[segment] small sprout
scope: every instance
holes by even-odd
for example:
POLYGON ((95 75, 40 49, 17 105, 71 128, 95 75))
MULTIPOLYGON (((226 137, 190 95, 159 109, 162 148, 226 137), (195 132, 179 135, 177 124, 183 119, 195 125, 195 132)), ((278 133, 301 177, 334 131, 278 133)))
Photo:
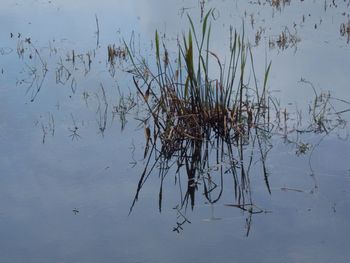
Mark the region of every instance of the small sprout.
POLYGON ((302 142, 298 144, 297 147, 296 153, 297 155, 298 156, 306 154, 306 152, 310 150, 311 148, 311 144, 308 143, 304 143, 302 142))
POLYGON ((75 139, 78 139, 82 137, 78 134, 78 129, 79 129, 76 125, 73 129, 69 128, 69 131, 72 133, 68 136, 71 137, 72 141, 75 139))
POLYGON ((78 208, 75 208, 72 210, 75 215, 76 215, 80 212, 78 208))

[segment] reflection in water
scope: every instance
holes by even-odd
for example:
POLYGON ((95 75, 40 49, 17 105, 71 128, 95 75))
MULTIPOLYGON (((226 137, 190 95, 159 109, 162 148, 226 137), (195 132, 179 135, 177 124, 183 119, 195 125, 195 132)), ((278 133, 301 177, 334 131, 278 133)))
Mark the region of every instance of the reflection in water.
POLYGON ((41 120, 39 124, 39 121, 36 122, 35 125, 39 125, 40 124, 42 132, 42 143, 45 144, 46 138, 46 137, 48 134, 52 136, 52 138, 55 134, 55 122, 54 117, 52 113, 49 113, 46 121, 41 120))
POLYGON ((34 101, 40 91, 42 87, 48 71, 47 64, 43 59, 38 49, 34 45, 31 40, 31 38, 22 39, 20 34, 18 34, 17 55, 18 53, 19 58, 24 59, 24 55, 28 56, 29 60, 34 60, 34 62, 30 64, 26 64, 26 68, 23 73, 26 75, 23 79, 17 82, 19 84, 24 84, 28 87, 26 93, 30 93, 31 101, 32 102, 34 101), (26 50, 26 55, 25 53, 26 50))
MULTIPOLYGON (((232 195, 232 203, 223 205, 237 208, 247 213, 246 224, 246 234, 249 234, 253 215, 272 212, 257 205, 252 195, 251 176, 261 176, 266 187, 266 193, 271 193, 268 165, 268 154, 273 146, 272 141, 281 136, 285 144, 294 145, 296 156, 309 154, 309 162, 310 174, 314 184, 310 190, 302 190, 290 187, 281 187, 279 190, 314 194, 318 188, 317 178, 312 165, 312 157, 315 150, 321 143, 325 137, 333 133, 346 139, 349 135, 347 123, 342 114, 349 111, 349 102, 332 97, 329 93, 318 94, 314 88, 315 96, 310 106, 310 111, 305 124, 301 119, 300 112, 294 113, 275 108, 276 105, 264 108, 264 113, 257 115, 254 123, 249 124, 248 122, 238 126, 225 119, 219 119, 214 122, 202 123, 203 126, 197 126, 201 121, 196 113, 185 119, 186 114, 174 116, 168 112, 156 115, 154 121, 160 125, 169 125, 164 129, 160 128, 154 123, 152 130, 149 125, 150 120, 145 121, 145 130, 146 142, 144 154, 145 166, 139 180, 135 196, 130 209, 131 213, 143 187, 148 179, 152 174, 158 174, 160 181, 160 186, 158 194, 159 209, 161 213, 163 199, 164 183, 167 176, 174 176, 175 184, 179 190, 179 202, 174 208, 177 213, 177 223, 173 230, 177 232, 183 229, 183 225, 191 222, 186 213, 188 207, 194 210, 196 202, 196 195, 204 196, 209 206, 219 202, 224 190, 232 195), (303 136, 311 133, 321 135, 319 140, 313 144, 306 141, 303 136), (345 110, 337 110, 345 106, 345 110), (273 121, 271 115, 275 115, 273 121)), ((300 81, 312 86, 312 83, 305 80, 300 81)), ((272 105, 273 98, 268 98, 272 105)), ((257 108, 251 108, 253 112, 257 108)))
POLYGON ((201 1, 197 4, 189 1, 128 1, 113 9, 116 1, 103 0, 99 3, 84 1, 61 5, 61 9, 53 12, 52 7, 40 8, 42 1, 27 1, 24 8, 10 7, 19 14, 6 16, 6 3, 0 11, 5 30, 1 36, 1 99, 0 108, 3 113, 0 124, 2 142, 0 207, 2 259, 7 262, 47 262, 49 258, 69 262, 138 262, 220 261, 277 262, 282 258, 287 262, 346 262, 349 227, 347 223, 349 216, 348 165, 345 160, 349 154, 348 142, 340 142, 337 137, 347 139, 348 134, 344 114, 349 114, 348 92, 346 79, 348 22, 344 1, 201 1), (243 41, 237 34, 236 53, 232 51, 236 34, 231 30, 231 44, 228 25, 241 25, 241 19, 245 19, 245 36, 254 46, 243 41), (203 24, 209 8, 215 8, 210 18, 216 21, 210 32, 208 18, 205 35, 212 34, 209 49, 205 38, 201 49, 203 24), (141 120, 146 136, 144 152, 139 150, 143 136, 135 136, 133 116, 141 120), (193 17, 192 43, 182 24, 188 12, 193 17), (230 104, 225 101, 231 74, 236 69, 230 104), (266 56, 274 62, 264 91, 264 75, 267 70, 266 56), (180 236, 174 236, 168 228, 174 224, 174 212, 177 216, 173 231, 187 230, 180 236), (247 239, 242 239, 238 220, 244 220, 247 239), (161 217, 152 208, 153 194, 157 199, 161 217), (138 53, 148 54, 149 48, 157 57, 146 55, 137 60, 138 53), (35 16, 37 6, 45 16, 35 16), (158 42, 153 35, 156 27, 159 31, 158 42), (198 45, 202 55, 198 64, 198 45), (78 23, 67 28, 70 20, 78 23), (132 215, 126 217, 132 203, 132 215), (144 167, 139 171, 140 158, 144 167), (184 40, 179 32, 186 32, 184 40), (18 87, 12 87, 17 78, 18 87), (174 209, 168 209, 169 202, 174 209))
MULTIPOLYGON (((320 142, 313 147, 309 144, 296 139, 291 139, 291 134, 316 133, 328 134, 336 129, 346 129, 346 123, 340 112, 336 110, 334 103, 336 99, 325 93, 318 94, 311 82, 301 79, 301 83, 311 86, 314 93, 314 100, 309 108, 310 121, 307 128, 302 127, 301 114, 295 115, 301 119, 291 120, 289 111, 281 109, 277 102, 268 92, 266 87, 271 63, 266 69, 262 87, 258 87, 254 64, 254 57, 250 45, 245 43, 245 39, 231 30, 230 59, 226 70, 222 65, 219 57, 209 49, 211 25, 208 20, 211 10, 202 21, 202 32, 198 35, 189 16, 191 28, 187 38, 183 35, 183 43, 178 44, 178 57, 174 66, 170 62, 169 52, 164 43, 161 50, 158 33, 155 34, 156 69, 154 73, 143 58, 137 58, 128 51, 133 67, 134 83, 145 104, 147 115, 143 121, 144 125, 146 142, 144 153, 145 166, 139 180, 135 196, 130 209, 131 214, 142 188, 152 173, 158 173, 160 184, 158 196, 160 213, 162 209, 164 180, 170 174, 175 175, 175 184, 179 186, 180 200, 176 208, 179 218, 174 231, 179 232, 184 224, 191 222, 186 217, 187 207, 194 209, 197 191, 200 191, 210 205, 217 203, 221 198, 226 185, 232 185, 231 190, 234 203, 226 205, 238 208, 248 213, 247 224, 247 235, 249 234, 252 214, 268 212, 254 204, 250 182, 252 166, 260 166, 253 173, 260 173, 264 181, 267 191, 271 194, 269 179, 269 172, 266 165, 268 154, 272 147, 270 140, 273 135, 282 135, 285 142, 295 144, 297 155, 305 154, 311 149, 310 159, 315 148, 320 142), (208 71, 210 58, 216 62, 217 70, 211 63, 208 71), (245 76, 249 70, 251 75, 245 76), (217 76, 212 72, 218 72, 217 76)), ((297 189, 283 187, 284 191, 300 191, 297 189)), ((314 173, 310 161, 312 176, 314 173)), ((348 105, 348 101, 340 101, 348 105)), ((317 189, 316 181, 313 189, 317 189)), ((285 38, 283 46, 287 43, 285 38)))
POLYGON ((346 23, 342 23, 340 27, 340 32, 341 36, 346 36, 347 38, 347 42, 349 45, 350 39, 350 19, 348 14, 348 21, 346 23))
MULTIPOLYGON (((290 32, 289 28, 285 26, 285 29, 277 36, 279 37, 273 37, 273 36, 269 38, 269 48, 272 49, 276 47, 277 46, 280 50, 284 50, 288 48, 294 48, 295 53, 297 50, 297 44, 302 40, 298 37, 296 29, 294 27, 294 32, 290 32)), ((262 37, 258 35, 260 33, 257 33, 256 39, 258 39, 262 37)))
POLYGON ((80 139, 81 137, 79 133, 79 126, 78 128, 77 123, 72 113, 71 116, 71 117, 73 125, 72 127, 68 129, 70 133, 69 137, 73 140, 72 141, 80 139))
MULTIPOLYGON (((238 208, 249 213, 250 215, 267 211, 257 207, 252 199, 250 181, 250 174, 252 165, 260 165, 260 173, 264 180, 268 192, 270 192, 268 173, 265 163, 271 146, 268 140, 269 132, 257 126, 249 130, 245 130, 238 134, 234 134, 229 131, 225 137, 213 130, 203 135, 204 139, 196 139, 174 134, 176 137, 169 138, 167 134, 150 134, 145 136, 150 136, 146 146, 146 164, 139 181, 135 197, 130 212, 133 208, 143 186, 152 172, 158 173, 161 183, 159 191, 159 211, 162 211, 163 187, 163 183, 167 175, 175 177, 175 184, 179 187, 180 197, 179 204, 175 207, 180 218, 176 231, 178 231, 183 224, 190 221, 186 218, 184 210, 190 205, 191 209, 195 208, 196 192, 200 191, 203 195, 209 204, 214 204, 220 200, 224 189, 224 184, 231 185, 232 199, 233 204, 226 204, 229 206, 238 208), (156 142, 150 138, 159 137, 156 142)), ((175 133, 179 127, 175 126, 172 132, 175 133)))
MULTIPOLYGON (((263 87, 258 87, 254 69, 253 57, 250 46, 246 44, 244 38, 231 31, 230 61, 226 71, 217 55, 209 50, 211 24, 208 20, 211 13, 210 10, 202 21, 202 36, 197 35, 190 17, 191 28, 187 39, 184 35, 183 43, 179 45, 177 65, 173 66, 167 49, 163 42, 163 54, 161 54, 160 42, 157 31, 155 37, 157 71, 153 73, 151 68, 141 59, 136 58, 129 52, 130 58, 133 64, 134 83, 144 101, 148 114, 144 121, 146 141, 144 156, 146 164, 140 178, 130 213, 139 197, 140 191, 152 172, 157 171, 161 182, 159 192, 159 211, 162 210, 164 180, 168 174, 174 174, 180 193, 180 200, 176 208, 180 219, 173 231, 179 232, 183 224, 191 222, 185 216, 186 207, 195 208, 196 191, 202 188, 202 193, 209 204, 214 204, 220 200, 224 190, 224 184, 231 184, 235 203, 231 205, 251 214, 265 212, 255 206, 251 196, 250 177, 251 166, 259 161, 266 188, 271 193, 268 177, 268 173, 265 163, 270 146, 268 139, 270 132, 270 113, 269 104, 271 99, 268 95, 266 87, 270 66, 266 69, 263 87), (210 58, 215 60, 219 74, 216 78, 208 71, 210 58), (250 77, 245 75, 247 70, 252 70, 255 87, 251 88, 250 77), (227 182, 229 176, 231 183, 227 182)), ((216 70, 210 64, 212 72, 216 70)), ((251 218, 247 221, 250 226, 251 218)))

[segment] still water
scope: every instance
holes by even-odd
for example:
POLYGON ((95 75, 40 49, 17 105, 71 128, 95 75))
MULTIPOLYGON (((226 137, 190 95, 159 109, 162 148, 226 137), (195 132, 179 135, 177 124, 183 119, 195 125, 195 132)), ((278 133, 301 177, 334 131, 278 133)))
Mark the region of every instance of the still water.
POLYGON ((107 0, 95 1, 37 0, 17 1, 3 0, 0 10, 0 262, 238 262, 349 262, 350 219, 350 146, 346 124, 323 133, 286 133, 282 128, 271 137, 266 157, 270 194, 264 181, 259 157, 254 159, 250 175, 251 193, 256 214, 237 208, 231 179, 225 175, 222 197, 214 204, 209 204, 199 188, 193 209, 174 209, 179 203, 179 185, 170 171, 163 183, 162 213, 158 212, 158 196, 161 183, 156 170, 147 180, 131 213, 129 212, 145 162, 144 157, 145 138, 142 124, 138 119, 143 114, 130 73, 131 63, 121 55, 113 67, 108 61, 107 46, 123 47, 124 40, 134 53, 152 64, 154 57, 154 31, 158 30, 172 57, 177 55, 176 42, 189 28, 187 13, 199 27, 201 17, 212 8, 212 50, 225 62, 230 41, 230 25, 245 34, 252 46, 258 79, 261 83, 266 65, 273 61, 267 86, 281 108, 289 112, 287 124, 291 129, 298 123, 306 129, 311 122, 309 111, 315 98, 310 82, 318 94, 329 92, 334 108, 328 118, 335 118, 335 112, 342 112, 343 121, 349 121, 349 110, 350 9, 348 1, 281 1, 279 6, 276 1, 145 1, 107 0), (134 106, 124 119, 120 112, 122 105, 134 106))

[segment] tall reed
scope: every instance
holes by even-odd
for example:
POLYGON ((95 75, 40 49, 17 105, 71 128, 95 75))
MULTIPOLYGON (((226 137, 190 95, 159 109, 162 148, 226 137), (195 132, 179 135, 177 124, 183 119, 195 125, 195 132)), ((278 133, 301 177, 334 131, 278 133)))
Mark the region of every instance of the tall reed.
MULTIPOLYGON (((158 164, 161 185, 159 195, 159 207, 161 211, 163 180, 170 169, 175 166, 175 173, 177 177, 183 169, 187 175, 187 191, 181 198, 181 206, 186 205, 189 200, 192 208, 194 205, 195 191, 198 187, 199 180, 203 182, 205 196, 209 202, 214 203, 221 197, 223 190, 223 173, 231 173, 234 183, 234 192, 239 204, 245 204, 247 194, 251 204, 248 174, 252 161, 248 161, 248 167, 244 168, 244 157, 245 147, 251 142, 258 142, 262 160, 265 158, 260 133, 268 130, 269 118, 267 83, 271 62, 266 68, 260 88, 255 72, 253 54, 250 45, 245 41, 244 28, 241 35, 231 28, 230 33, 229 59, 228 63, 224 65, 218 55, 211 50, 211 24, 210 19, 211 9, 205 16, 201 24, 201 32, 197 34, 195 25, 190 16, 188 18, 190 27, 188 32, 178 43, 177 62, 173 65, 165 43, 160 40, 159 33, 155 31, 155 66, 154 70, 146 64, 145 60, 134 57, 127 47, 127 49, 133 68, 133 81, 146 106, 148 114, 144 121, 145 125, 146 143, 144 155, 146 159, 146 165, 139 181, 132 208, 137 200, 142 187, 151 173, 158 164), (213 165, 219 165, 219 177, 214 180, 210 172, 213 165), (214 154, 210 150, 215 148, 214 154)), ((265 182, 270 192, 265 165, 263 161, 265 182)))

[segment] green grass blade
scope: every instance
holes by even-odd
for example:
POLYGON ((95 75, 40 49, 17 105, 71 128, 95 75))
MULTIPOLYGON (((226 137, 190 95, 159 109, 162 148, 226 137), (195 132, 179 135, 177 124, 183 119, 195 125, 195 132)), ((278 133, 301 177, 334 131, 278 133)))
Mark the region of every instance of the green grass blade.
POLYGON ((155 39, 156 51, 156 56, 157 62, 158 64, 160 60, 160 56, 159 43, 159 39, 158 32, 156 29, 155 35, 155 39))

